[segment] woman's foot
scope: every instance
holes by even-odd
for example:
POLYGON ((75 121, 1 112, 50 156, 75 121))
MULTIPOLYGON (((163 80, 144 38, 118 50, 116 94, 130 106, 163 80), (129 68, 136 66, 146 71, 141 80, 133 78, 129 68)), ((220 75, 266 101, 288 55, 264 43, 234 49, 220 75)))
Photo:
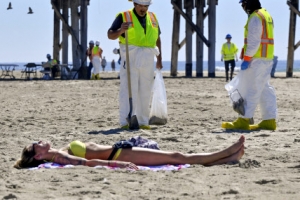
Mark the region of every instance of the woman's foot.
POLYGON ((227 157, 232 155, 240 150, 241 146, 243 146, 245 141, 245 136, 243 135, 241 135, 238 141, 229 147, 219 153, 223 156, 220 157, 224 158, 222 157, 227 157))
POLYGON ((242 145, 240 149, 234 154, 232 156, 228 157, 229 161, 227 162, 236 162, 240 160, 244 154, 244 145, 242 145))
POLYGON ((238 162, 242 157, 244 154, 244 146, 243 143, 239 150, 230 156, 223 158, 214 162, 210 162, 212 163, 205 164, 205 166, 209 166, 218 165, 232 163, 238 162))
POLYGON ((244 149, 245 136, 243 135, 241 135, 238 141, 229 147, 223 150, 216 152, 207 154, 202 160, 199 164, 208 165, 222 164, 226 161, 222 161, 227 158, 230 157, 239 151, 243 146, 244 149))

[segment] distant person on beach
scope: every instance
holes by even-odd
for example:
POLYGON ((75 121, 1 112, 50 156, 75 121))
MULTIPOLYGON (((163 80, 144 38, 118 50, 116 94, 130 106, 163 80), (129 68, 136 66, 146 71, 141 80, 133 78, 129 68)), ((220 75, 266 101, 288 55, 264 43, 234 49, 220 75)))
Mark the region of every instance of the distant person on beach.
POLYGON ((237 76, 232 81, 227 84, 234 89, 238 90, 246 103, 243 104, 244 108, 244 115, 240 115, 237 120, 230 122, 223 122, 222 127, 228 129, 258 130, 257 129, 276 130, 277 104, 275 90, 269 83, 272 67, 274 55, 274 36, 273 31, 274 25, 272 17, 266 9, 262 8, 259 0, 240 0, 243 9, 244 9, 248 16, 244 34, 245 35, 244 54, 243 61, 241 65, 241 70, 237 76), (260 105, 261 116, 263 120, 259 123, 254 125, 250 125, 250 120, 254 115, 257 105, 260 105), (237 85, 235 80, 239 80, 237 85))
MULTIPOLYGON (((113 52, 114 54, 118 54, 119 56, 118 63, 120 66, 121 62, 121 59, 120 48, 116 49, 118 48, 114 48, 113 52)), ((118 79, 120 79, 120 73, 118 73, 118 79)), ((124 62, 124 64, 125 64, 125 63, 124 62)), ((123 65, 123 67, 124 67, 124 66, 123 65)))
POLYGON ((235 44, 231 42, 232 36, 229 34, 227 34, 225 38, 228 41, 222 45, 221 54, 221 61, 225 60, 224 61, 225 68, 226 80, 227 82, 229 79, 229 65, 231 65, 230 76, 230 80, 232 80, 233 76, 234 69, 238 60, 237 54, 238 50, 238 49, 235 44))
POLYGON ((92 39, 89 43, 89 46, 86 51, 86 55, 89 59, 90 62, 89 63, 87 74, 87 78, 88 80, 91 79, 91 72, 93 68, 92 57, 92 51, 94 47, 94 42, 92 39))
POLYGON ((102 59, 102 54, 103 50, 99 47, 100 43, 99 41, 96 41, 96 46, 93 47, 92 54, 92 60, 94 71, 93 71, 91 79, 94 80, 100 80, 100 74, 101 60, 99 59, 102 59))
POLYGON ((278 61, 278 56, 274 56, 272 68, 271 73, 271 77, 274 78, 275 76, 276 69, 278 61))
POLYGON ((120 49, 115 48, 113 51, 114 54, 118 54, 119 55, 118 64, 120 65, 121 64, 121 60, 120 49))
POLYGON ((119 120, 120 124, 123 129, 128 129, 127 118, 129 111, 129 101, 126 66, 126 44, 125 31, 128 31, 129 56, 131 80, 133 110, 132 115, 136 115, 141 129, 150 129, 149 122, 149 116, 150 110, 149 106, 151 94, 151 90, 153 85, 154 69, 153 70, 154 60, 154 56, 157 56, 156 69, 162 69, 161 43, 159 23, 156 16, 153 12, 149 12, 148 9, 153 0, 133 0, 134 9, 132 9, 118 14, 108 32, 108 38, 114 40, 119 38, 121 59, 120 76, 119 111, 119 120))
POLYGON ((59 69, 57 64, 57 60, 56 59, 52 59, 50 54, 47 54, 46 57, 48 61, 47 62, 48 65, 45 65, 48 67, 44 67, 44 70, 48 70, 52 72, 51 73, 52 79, 55 79, 56 75, 56 73, 57 73, 59 69))
POLYGON ((50 143, 45 141, 34 142, 25 147, 22 151, 21 158, 15 163, 14 167, 18 169, 25 168, 36 167, 40 164, 47 162, 52 162, 65 165, 69 164, 74 165, 82 165, 91 167, 98 166, 107 166, 131 169, 139 169, 136 165, 147 166, 154 166, 167 164, 171 164, 175 165, 180 164, 198 164, 206 166, 218 165, 230 163, 239 161, 244 154, 244 146, 245 138, 242 134, 237 142, 227 148, 220 151, 216 151, 211 153, 193 153, 189 154, 177 152, 173 152, 140 147, 134 147, 131 143, 117 142, 114 146, 102 145, 91 142, 84 143, 77 140, 73 141, 65 147, 58 149, 52 148, 50 143))
POLYGON ((112 72, 113 71, 115 71, 115 60, 113 59, 111 63, 112 72))
POLYGON ((103 71, 105 71, 105 68, 107 64, 107 62, 105 58, 105 56, 104 56, 101 62, 102 70, 103 71))

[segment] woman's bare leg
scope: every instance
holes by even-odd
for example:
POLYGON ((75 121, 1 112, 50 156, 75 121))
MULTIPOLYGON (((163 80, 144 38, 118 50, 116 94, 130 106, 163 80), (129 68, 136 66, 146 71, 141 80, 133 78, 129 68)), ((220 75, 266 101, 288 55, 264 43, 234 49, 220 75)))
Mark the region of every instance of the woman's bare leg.
MULTIPOLYGON (((221 159, 229 157, 233 155, 237 152, 243 147, 244 148, 245 137, 242 135, 237 142, 232 145, 229 147, 221 151, 210 153, 203 154, 199 154, 202 156, 202 159, 200 163, 199 161, 195 163, 189 162, 189 164, 200 164, 205 165, 210 164, 216 162, 217 162, 221 159)), ((186 155, 189 156, 191 155, 186 155)))
POLYGON ((123 149, 122 152, 117 160, 130 162, 134 163, 138 165, 151 165, 174 164, 200 164, 205 165, 217 163, 222 159, 227 159, 235 154, 240 151, 243 146, 245 139, 246 138, 242 135, 236 143, 225 149, 221 151, 210 153, 186 154, 179 153, 175 152, 167 152, 165 151, 141 148, 123 149))

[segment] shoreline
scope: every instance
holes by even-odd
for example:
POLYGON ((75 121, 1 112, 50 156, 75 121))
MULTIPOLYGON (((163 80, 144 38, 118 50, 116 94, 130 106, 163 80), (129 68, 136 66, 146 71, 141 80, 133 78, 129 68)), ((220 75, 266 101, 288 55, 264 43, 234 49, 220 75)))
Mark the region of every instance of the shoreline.
MULTIPOLYGON (((192 77, 186 77, 185 75, 185 71, 178 71, 177 76, 175 77, 171 76, 169 71, 162 71, 163 77, 168 78, 199 78, 197 77, 196 77, 196 73, 194 70, 192 73, 192 77)), ((101 77, 105 79, 110 78, 118 78, 119 72, 117 71, 106 71, 102 72, 101 70, 100 74, 100 78, 101 77)), ((215 73, 215 77, 208 77, 208 71, 206 70, 204 71, 203 72, 203 77, 199 77, 200 79, 203 78, 212 78, 210 79, 219 78, 225 78, 225 72, 223 71, 216 71, 215 73)), ((24 74, 22 79, 21 78, 22 74, 21 71, 16 70, 12 72, 14 73, 13 74, 16 78, 16 80, 21 80, 24 79, 24 74)), ((291 77, 286 77, 286 72, 275 72, 275 78, 289 78, 291 77)), ((294 72, 292 78, 299 78, 300 76, 300 72, 294 72)), ((40 79, 42 74, 38 71, 37 70, 37 75, 38 79, 40 79)), ((5 79, 0 79, 1 81, 8 80, 12 80, 8 77, 3 78, 5 79)), ((238 72, 234 72, 234 76, 236 76, 238 72)), ((56 80, 61 80, 58 78, 56 78, 56 80)), ((274 79, 274 78, 271 78, 271 80, 274 79)))

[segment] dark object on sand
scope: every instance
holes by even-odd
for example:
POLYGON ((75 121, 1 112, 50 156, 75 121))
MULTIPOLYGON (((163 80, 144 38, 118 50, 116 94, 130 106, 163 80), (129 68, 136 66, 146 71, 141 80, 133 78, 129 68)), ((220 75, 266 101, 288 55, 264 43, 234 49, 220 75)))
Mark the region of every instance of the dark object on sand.
POLYGON ((233 101, 233 110, 237 112, 239 114, 240 114, 244 116, 245 115, 244 102, 243 98, 242 97, 236 101, 233 101))
POLYGON ((152 116, 149 121, 149 125, 165 125, 167 123, 167 119, 166 118, 162 118, 154 116, 152 116))
POLYGON ((245 102, 238 90, 237 89, 235 90, 231 93, 230 92, 230 97, 232 102, 233 110, 237 112, 239 114, 243 116, 245 115, 245 111, 244 104, 245 102))

